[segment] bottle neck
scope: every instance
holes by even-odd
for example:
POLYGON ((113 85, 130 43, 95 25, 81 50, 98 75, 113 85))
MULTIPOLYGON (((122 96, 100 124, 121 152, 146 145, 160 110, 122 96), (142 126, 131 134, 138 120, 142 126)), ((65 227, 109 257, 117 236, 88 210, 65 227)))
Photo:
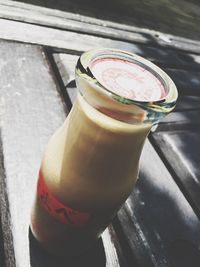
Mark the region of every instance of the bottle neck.
MULTIPOLYGON (((82 77, 77 76, 76 79, 77 86, 79 90, 79 92, 88 104, 90 105, 97 110, 106 115, 112 118, 126 123, 140 125, 144 123, 145 117, 145 110, 140 107, 141 106, 133 105, 128 105, 120 102, 113 98, 108 97, 106 94, 95 85, 94 84, 90 84, 87 80, 80 78, 82 77)), ((150 122, 145 122, 148 124, 153 124, 150 122)))

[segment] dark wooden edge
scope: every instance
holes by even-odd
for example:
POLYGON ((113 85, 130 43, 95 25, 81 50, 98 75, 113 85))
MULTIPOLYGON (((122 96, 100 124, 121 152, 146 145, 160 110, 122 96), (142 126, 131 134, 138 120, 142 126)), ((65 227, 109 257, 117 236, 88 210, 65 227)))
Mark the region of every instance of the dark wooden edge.
POLYGON ((64 99, 64 101, 68 110, 70 110, 72 106, 72 103, 68 94, 66 90, 66 88, 61 77, 58 69, 54 60, 53 55, 52 57, 53 51, 51 48, 46 47, 45 49, 44 47, 44 52, 47 58, 47 61, 50 63, 52 71, 53 72, 60 89, 60 91, 64 99))
POLYGON ((121 236, 121 241, 126 251, 124 252, 129 263, 129 266, 146 267, 146 266, 150 267, 154 267, 152 263, 151 258, 149 255, 149 251, 145 246, 146 241, 144 240, 144 236, 142 231, 138 229, 137 228, 137 223, 133 222, 131 217, 130 216, 129 212, 126 207, 126 203, 125 203, 120 210, 116 219, 115 226, 117 229, 119 236, 121 236))
MULTIPOLYGON (((0 224, 0 262, 2 267, 5 267, 5 258, 4 245, 3 240, 4 242, 3 235, 2 227, 0 224)), ((0 221, 1 223, 1 219, 0 217, 0 221)))
POLYGON ((139 262, 138 262, 136 254, 132 251, 130 246, 127 240, 127 238, 123 229, 122 224, 124 225, 124 222, 121 222, 121 219, 123 215, 123 212, 125 212, 124 207, 122 207, 115 218, 114 219, 112 223, 114 229, 119 241, 122 252, 121 252, 124 256, 126 260, 128 266, 132 266, 139 267, 139 262))
POLYGON ((0 204, 1 222, 2 238, 0 241, 0 249, 4 250, 0 253, 3 257, 4 258, 0 259, 0 267, 1 266, 7 266, 12 267, 16 266, 16 262, 15 257, 13 242, 12 228, 10 216, 9 204, 6 187, 6 178, 4 164, 3 150, 3 146, 1 136, 1 131, 0 134, 0 184, 0 198, 1 206, 0 204), (1 261, 2 260, 4 260, 4 262, 1 261))

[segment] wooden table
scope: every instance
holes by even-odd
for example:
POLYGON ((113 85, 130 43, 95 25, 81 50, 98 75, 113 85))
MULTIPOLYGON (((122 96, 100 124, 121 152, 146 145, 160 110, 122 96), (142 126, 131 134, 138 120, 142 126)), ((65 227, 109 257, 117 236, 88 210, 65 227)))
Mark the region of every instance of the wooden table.
POLYGON ((0 130, 0 181, 1 241, 0 266, 38 267, 91 266, 121 267, 134 266, 148 267, 152 266, 161 267, 169 266, 182 267, 189 266, 193 267, 200 266, 200 119, 200 43, 186 39, 151 31, 54 10, 37 7, 12 1, 0 1, 0 130), (36 185, 37 175, 43 150, 50 136, 63 122, 69 111, 76 95, 74 79, 74 69, 78 56, 84 51, 96 47, 113 47, 127 50, 147 58, 161 67, 172 77, 178 88, 180 96, 176 110, 163 120, 158 127, 153 129, 145 145, 141 160, 141 167, 137 185, 111 225, 103 234, 101 239, 90 251, 75 262, 53 258, 41 250, 29 231, 30 211, 36 185))

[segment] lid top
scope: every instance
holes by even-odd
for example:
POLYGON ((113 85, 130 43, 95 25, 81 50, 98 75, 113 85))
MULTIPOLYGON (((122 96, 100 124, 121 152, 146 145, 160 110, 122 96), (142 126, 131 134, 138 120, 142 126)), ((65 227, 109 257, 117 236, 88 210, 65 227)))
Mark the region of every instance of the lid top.
POLYGON ((166 96, 165 88, 162 82, 154 74, 144 67, 138 63, 129 61, 125 59, 110 57, 101 57, 93 60, 90 64, 90 69, 92 73, 97 80, 101 84, 108 90, 118 95, 132 100, 139 101, 151 102, 163 100, 166 96))

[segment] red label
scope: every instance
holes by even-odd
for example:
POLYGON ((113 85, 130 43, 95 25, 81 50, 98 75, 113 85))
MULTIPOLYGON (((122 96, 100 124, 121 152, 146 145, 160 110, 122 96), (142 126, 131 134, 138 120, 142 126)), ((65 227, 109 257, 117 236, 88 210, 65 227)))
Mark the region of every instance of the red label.
POLYGON ((37 192, 39 200, 43 208, 53 217, 63 223, 69 225, 79 227, 84 226, 88 221, 91 215, 85 212, 81 212, 73 209, 67 206, 57 199, 57 197, 52 194, 45 183, 41 172, 40 170, 37 188, 37 192))

